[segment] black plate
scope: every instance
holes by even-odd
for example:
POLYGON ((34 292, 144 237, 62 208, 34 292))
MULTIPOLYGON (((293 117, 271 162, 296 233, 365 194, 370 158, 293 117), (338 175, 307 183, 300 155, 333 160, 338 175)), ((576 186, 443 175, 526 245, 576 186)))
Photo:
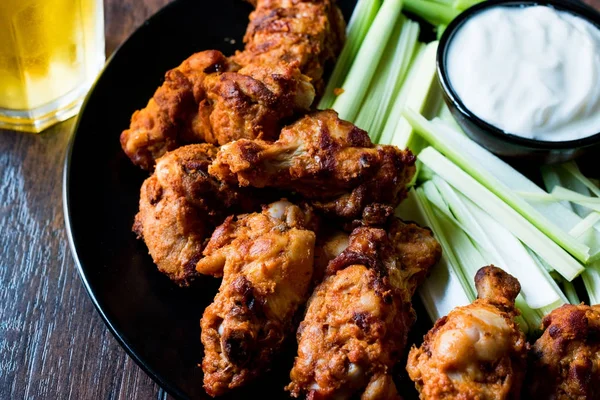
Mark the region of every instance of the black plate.
MULTIPOLYGON (((87 98, 79 117, 65 164, 64 191, 65 218, 70 241, 78 269, 88 293, 110 330, 135 361, 156 381, 171 394, 182 399, 208 399, 202 387, 202 371, 198 366, 202 358, 199 321, 204 309, 212 300, 221 281, 205 277, 192 289, 180 289, 157 271, 143 242, 136 239, 131 230, 133 219, 138 209, 139 189, 147 174, 132 165, 121 149, 119 139, 121 131, 128 127, 132 112, 144 106, 162 81, 166 71, 178 65, 193 52, 209 49, 218 49, 229 55, 242 46, 241 40, 247 25, 251 6, 240 0, 201 1, 195 0, 178 0, 166 7, 147 21, 122 45, 109 61, 87 98)), ((287 384, 295 348, 278 358, 271 372, 258 382, 221 398, 227 399, 256 398, 288 398, 282 387, 287 384)), ((401 384, 400 391, 413 397, 414 391, 399 366, 401 384)), ((340 4, 347 20, 356 0, 341 0, 340 4)), ((425 312, 420 311, 421 321, 427 326, 429 322, 425 312)), ((422 337, 423 328, 413 332, 415 338, 422 337)))

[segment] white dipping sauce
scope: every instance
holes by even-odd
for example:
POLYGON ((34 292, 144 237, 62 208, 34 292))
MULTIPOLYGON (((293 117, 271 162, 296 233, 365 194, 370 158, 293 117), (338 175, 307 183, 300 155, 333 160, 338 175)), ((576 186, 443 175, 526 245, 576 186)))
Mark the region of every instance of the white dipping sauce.
POLYGON ((528 138, 546 141, 562 141, 578 139, 600 132, 600 30, 588 21, 567 12, 559 11, 547 6, 509 7, 498 6, 470 17, 457 31, 448 46, 447 65, 448 78, 452 87, 467 108, 481 119, 506 132, 528 138))

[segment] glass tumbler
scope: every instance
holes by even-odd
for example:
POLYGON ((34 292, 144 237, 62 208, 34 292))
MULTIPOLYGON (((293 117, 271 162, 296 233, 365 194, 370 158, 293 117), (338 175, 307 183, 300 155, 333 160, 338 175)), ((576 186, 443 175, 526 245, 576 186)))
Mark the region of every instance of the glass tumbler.
POLYGON ((70 118, 78 112, 84 97, 105 62, 103 7, 103 0, 0 0, 0 128, 31 132, 40 132, 54 123, 70 118))

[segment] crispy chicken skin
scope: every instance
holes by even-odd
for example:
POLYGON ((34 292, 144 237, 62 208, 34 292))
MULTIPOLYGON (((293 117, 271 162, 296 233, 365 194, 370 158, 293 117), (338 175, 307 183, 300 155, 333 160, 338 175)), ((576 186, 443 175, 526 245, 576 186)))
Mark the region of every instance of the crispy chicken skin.
POLYGON ((529 357, 528 393, 530 398, 539 399, 576 400, 587 400, 600 399, 600 305, 588 306, 582 305, 565 305, 555 310, 544 318, 542 324, 543 334, 532 347, 529 357))
POLYGON ((245 215, 230 216, 219 226, 215 229, 203 253, 204 257, 200 259, 196 267, 197 272, 218 277, 223 276, 223 271, 230 251, 237 251, 240 243, 254 240, 276 229, 285 229, 294 228, 305 230, 317 231, 319 222, 311 207, 304 204, 295 205, 285 199, 269 204, 261 213, 245 215))
POLYGON ((256 140, 239 140, 221 147, 215 161, 209 168, 209 172, 219 179, 234 184, 259 188, 268 187, 293 191, 307 199, 317 208, 329 215, 351 220, 361 218, 366 207, 375 204, 382 204, 394 208, 406 196, 406 186, 415 173, 415 156, 408 150, 401 150, 393 146, 374 146, 365 131, 350 123, 339 119, 335 111, 327 110, 313 113, 284 128, 279 139, 275 142, 256 140))
POLYGON ((130 127, 121 134, 121 144, 124 151, 136 165, 148 170, 153 168, 155 160, 166 152, 185 144, 206 142, 220 145, 239 138, 275 140, 282 126, 281 121, 297 112, 303 113, 308 111, 315 95, 314 89, 308 78, 293 66, 283 65, 251 64, 243 68, 227 59, 218 51, 211 50, 194 54, 179 66, 166 74, 165 81, 145 108, 133 114, 130 127))
POLYGON ((363 399, 399 399, 391 374, 392 368, 400 358, 406 342, 408 332, 415 319, 415 313, 411 305, 411 299, 416 287, 425 277, 429 269, 441 256, 440 246, 428 230, 406 223, 394 218, 386 230, 372 227, 359 227, 352 232, 347 249, 328 264, 326 278, 315 290, 308 303, 305 317, 297 332, 298 354, 290 374, 291 382, 286 388, 295 398, 300 396, 310 399, 345 399, 358 394, 363 399), (421 241, 417 243, 412 241, 418 237, 421 241))
POLYGON ((162 86, 157 89, 153 97, 144 109, 136 111, 132 116, 130 128, 122 132, 120 139, 122 148, 133 163, 147 170, 152 170, 156 159, 165 153, 176 148, 185 143, 204 142, 203 136, 195 134, 191 128, 191 119, 198 111, 198 104, 205 99, 204 80, 208 75, 239 69, 238 65, 230 63, 221 52, 210 50, 194 54, 177 67, 167 72, 162 86))
POLYGON ((328 64, 333 64, 343 45, 345 38, 345 23, 342 15, 334 0, 258 0, 252 2, 256 7, 255 11, 251 13, 249 25, 244 40, 246 45, 245 50, 237 53, 232 59, 237 63, 244 66, 252 63, 263 64, 278 64, 283 63, 298 67, 300 71, 311 79, 318 93, 322 92, 324 70, 328 64))
POLYGON ((315 96, 314 88, 307 77, 296 68, 279 64, 251 64, 235 72, 226 72, 222 74, 213 74, 205 79, 206 100, 200 103, 200 108, 192 126, 193 131, 201 133, 204 141, 221 145, 239 139, 255 139, 276 140, 282 127, 281 121, 297 112, 303 113, 308 111, 315 96))
POLYGON ((454 308, 447 317, 440 318, 426 335, 420 348, 413 347, 409 354, 407 368, 410 379, 414 381, 422 399, 519 399, 523 380, 525 375, 528 346, 525 337, 513 320, 518 313, 514 306, 514 301, 520 290, 519 282, 513 277, 502 270, 493 266, 480 268, 475 277, 478 299, 468 306, 454 308))
POLYGON ((229 210, 250 210, 257 207, 257 197, 243 189, 230 186, 219 181, 207 174, 207 169, 218 150, 210 144, 195 144, 181 147, 166 154, 158 160, 155 171, 143 184, 140 192, 139 211, 135 218, 133 230, 144 240, 155 263, 160 271, 166 274, 175 282, 183 286, 187 285, 196 276, 195 267, 202 254, 204 243, 216 225, 223 221, 229 210))
MULTIPOLYGON (((302 227, 313 224, 310 216, 297 206, 283 200, 268 206, 260 213, 229 217, 224 224, 215 231, 206 250, 206 261, 214 271, 217 263, 223 270, 223 279, 219 292, 210 306, 206 308, 201 323, 201 338, 204 348, 204 358, 202 363, 205 391, 212 396, 220 395, 231 389, 244 385, 268 369, 273 358, 281 348, 284 341, 293 331, 293 317, 299 307, 306 301, 313 271, 315 233, 302 227)), ((205 268, 199 263, 199 269, 205 268)))
POLYGON ((129 129, 123 131, 120 138, 122 148, 134 164, 151 171, 157 158, 181 145, 204 142, 221 145, 240 138, 275 140, 284 122, 293 116, 308 112, 316 95, 315 88, 320 92, 323 85, 322 78, 326 64, 334 61, 345 39, 345 24, 340 11, 332 0, 258 0, 245 36, 246 49, 230 58, 213 49, 194 54, 177 67, 166 73, 164 82, 144 109, 136 111, 132 116, 129 129))

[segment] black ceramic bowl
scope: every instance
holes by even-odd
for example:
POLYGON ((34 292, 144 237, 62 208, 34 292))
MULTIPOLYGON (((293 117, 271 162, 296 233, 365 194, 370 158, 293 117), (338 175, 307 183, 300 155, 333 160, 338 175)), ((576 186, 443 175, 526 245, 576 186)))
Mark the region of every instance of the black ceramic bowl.
POLYGON ((600 13, 582 3, 576 1, 560 0, 519 1, 511 0, 489 0, 472 7, 462 13, 450 23, 440 39, 437 57, 437 69, 439 80, 443 90, 444 98, 452 114, 468 136, 492 152, 500 156, 509 158, 533 161, 539 163, 550 164, 563 162, 574 159, 592 150, 600 150, 600 133, 582 139, 556 142, 527 139, 504 131, 482 120, 467 108, 454 90, 447 73, 446 65, 448 49, 455 35, 463 25, 470 18, 481 12, 497 6, 510 7, 526 7, 536 5, 548 6, 561 11, 565 11, 589 21, 600 29, 600 13))

